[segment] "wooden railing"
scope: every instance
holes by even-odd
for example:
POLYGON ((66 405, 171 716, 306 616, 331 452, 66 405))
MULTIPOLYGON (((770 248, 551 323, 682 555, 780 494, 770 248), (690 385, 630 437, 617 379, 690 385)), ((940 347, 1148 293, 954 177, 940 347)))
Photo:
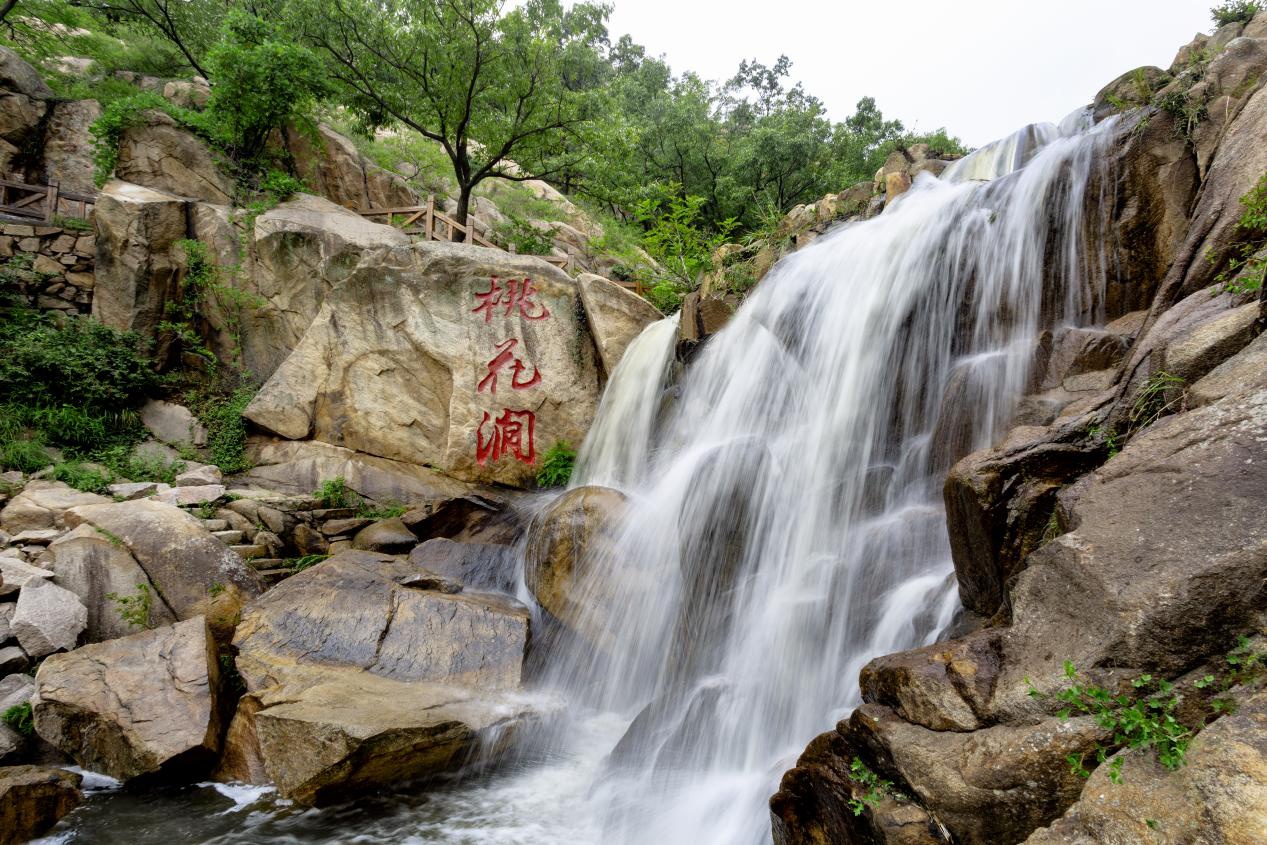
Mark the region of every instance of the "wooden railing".
POLYGON ((32 184, 0 178, 0 215, 52 223, 57 216, 75 217, 87 220, 97 196, 60 190, 57 180, 51 180, 49 185, 32 184))
POLYGON ((426 240, 454 242, 459 240, 459 235, 467 235, 468 242, 487 247, 501 249, 498 245, 478 234, 474 229, 473 223, 462 224, 435 208, 434 197, 428 197, 427 205, 360 210, 360 214, 368 219, 380 217, 386 218, 383 222, 411 235, 417 235, 426 240))
MULTIPOLYGON (((368 219, 383 218, 383 222, 408 234, 418 236, 426 240, 457 242, 459 234, 469 234, 469 242, 482 246, 497 249, 504 248, 477 233, 473 215, 468 216, 468 223, 463 225, 436 208, 434 197, 429 197, 426 205, 358 210, 359 214, 368 219)), ((565 256, 549 255, 534 256, 562 269, 570 274, 589 271, 569 247, 565 256)), ((615 281, 615 283, 642 296, 644 291, 640 282, 615 281)), ((511 244, 505 251, 516 254, 515 246, 511 244)))

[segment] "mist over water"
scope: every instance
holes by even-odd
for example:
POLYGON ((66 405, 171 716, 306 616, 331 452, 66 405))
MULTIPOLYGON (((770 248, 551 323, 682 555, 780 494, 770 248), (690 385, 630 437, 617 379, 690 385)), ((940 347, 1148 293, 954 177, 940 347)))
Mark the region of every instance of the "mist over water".
POLYGON ((102 842, 101 833, 128 829, 136 843, 199 842, 232 843, 335 842, 518 845, 742 845, 771 839, 767 800, 804 746, 859 704, 858 672, 872 657, 936 641, 953 622, 959 609, 940 490, 946 473, 957 457, 997 442, 1028 382, 1036 340, 1042 328, 1103 320, 1104 262, 1094 186, 1112 121, 1090 131, 1073 115, 1060 126, 1029 127, 949 168, 940 180, 924 174, 878 218, 841 226, 780 263, 685 371, 674 362, 677 317, 651 325, 629 349, 607 388, 572 483, 615 486, 631 499, 613 555, 588 562, 593 581, 578 588, 578 600, 619 587, 621 598, 599 621, 609 636, 602 647, 558 642, 543 659, 542 693, 567 702, 516 762, 460 780, 327 810, 298 810, 267 796, 184 789, 145 798, 95 798, 48 841, 102 842))

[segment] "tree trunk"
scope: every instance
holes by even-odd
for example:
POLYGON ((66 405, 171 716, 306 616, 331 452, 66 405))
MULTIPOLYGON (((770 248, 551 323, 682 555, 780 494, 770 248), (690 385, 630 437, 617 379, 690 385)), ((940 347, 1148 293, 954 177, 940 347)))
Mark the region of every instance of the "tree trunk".
POLYGON ((464 241, 470 240, 469 233, 468 215, 472 188, 474 186, 468 185, 461 185, 456 211, 454 216, 457 223, 463 226, 468 227, 468 231, 460 233, 460 239, 464 241))

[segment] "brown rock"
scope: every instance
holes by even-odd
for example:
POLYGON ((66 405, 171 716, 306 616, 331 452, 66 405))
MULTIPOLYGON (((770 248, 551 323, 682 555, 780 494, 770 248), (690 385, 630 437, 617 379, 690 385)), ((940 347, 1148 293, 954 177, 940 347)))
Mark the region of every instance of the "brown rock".
POLYGON ((218 663, 205 619, 198 617, 170 626, 80 648, 72 653, 51 656, 43 662, 36 676, 38 699, 34 708, 35 729, 42 738, 76 760, 83 767, 123 780, 160 772, 195 775, 210 766, 219 743, 219 723, 217 707, 218 663))
POLYGON ((586 273, 578 277, 577 286, 586 315, 586 319, 597 348, 605 372, 610 378, 628 346, 647 326, 663 317, 650 303, 633 293, 600 276, 586 273))
POLYGON ((80 775, 59 769, 24 765, 0 767, 0 845, 18 845, 40 837, 81 802, 82 796, 79 789, 82 779, 80 775))
POLYGON ((359 531, 353 539, 353 548, 361 550, 389 553, 407 552, 417 544, 417 539, 398 517, 378 521, 359 531))
POLYGON ((232 203, 233 181, 223 172, 214 155, 204 143, 162 112, 148 111, 142 124, 126 128, 120 138, 115 174, 119 179, 179 197, 226 205, 232 203))

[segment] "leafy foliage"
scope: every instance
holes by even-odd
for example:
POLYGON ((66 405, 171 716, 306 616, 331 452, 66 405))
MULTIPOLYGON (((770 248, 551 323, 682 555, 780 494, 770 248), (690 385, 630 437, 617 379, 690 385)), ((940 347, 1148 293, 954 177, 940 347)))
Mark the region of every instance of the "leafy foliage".
POLYGON ((206 64, 215 83, 207 110, 209 117, 221 127, 229 141, 229 151, 237 160, 251 162, 259 158, 272 131, 285 125, 295 117, 305 115, 328 90, 323 65, 315 53, 285 37, 275 26, 255 15, 239 9, 233 9, 225 16, 219 42, 207 53, 206 64))
POLYGON ((494 231, 495 238, 510 247, 514 247, 516 253, 528 255, 550 255, 554 246, 554 240, 549 233, 538 229, 525 220, 517 216, 508 214, 506 222, 498 226, 494 231))
MULTIPOLYGON (((1267 202, 1267 172, 1265 172, 1250 191, 1240 198, 1244 210, 1237 224, 1239 236, 1238 241, 1232 248, 1226 267, 1216 278, 1216 282, 1224 291, 1239 295, 1260 292, 1267 277, 1267 202)), ((1215 261, 1214 253, 1209 253, 1206 260, 1215 261)))
POLYGON ((63 482, 81 491, 102 494, 106 493, 108 487, 114 480, 109 471, 103 468, 77 461, 69 461, 55 465, 53 471, 53 479, 63 482))
POLYGON ((564 442, 558 441, 547 450, 542 457, 541 465, 536 476, 537 486, 544 488, 565 487, 572 476, 577 452, 564 442))
POLYGON ((247 430, 243 412, 255 395, 256 389, 247 382, 233 386, 231 382, 194 392, 190 397, 190 409, 207 428, 207 446, 212 462, 227 475, 245 472, 253 466, 247 455, 247 430))
POLYGON ((1250 21, 1256 14, 1265 8, 1263 4, 1254 0, 1231 0, 1211 8, 1211 16, 1217 28, 1230 23, 1241 23, 1250 21))
POLYGON ((204 114, 175 106, 154 91, 143 91, 115 100, 105 105, 101 115, 89 128, 93 143, 94 179, 98 186, 104 185, 114 171, 118 158, 119 145, 123 134, 127 129, 142 124, 146 111, 157 111, 172 117, 177 123, 219 146, 224 145, 224 135, 204 114))
POLYGON ((323 480, 313 496, 321 503, 322 507, 327 509, 352 507, 357 504, 358 498, 348 487, 343 476, 339 476, 332 479, 323 480))
POLYGON ((121 595, 112 592, 106 594, 106 598, 116 604, 121 619, 132 627, 144 629, 150 629, 154 627, 151 619, 152 607, 152 594, 149 586, 145 584, 137 584, 135 593, 131 595, 121 595))
POLYGON ((312 554, 293 559, 285 562, 285 566, 297 572, 303 571, 316 565, 328 559, 331 556, 327 554, 312 554))
POLYGON ((1163 371, 1159 371, 1151 374, 1137 395, 1128 418, 1131 432, 1145 428, 1164 415, 1181 409, 1185 398, 1185 379, 1163 371))
POLYGON ((14 731, 20 735, 28 738, 34 736, 33 709, 29 701, 7 708, 0 717, 3 722, 14 731))

